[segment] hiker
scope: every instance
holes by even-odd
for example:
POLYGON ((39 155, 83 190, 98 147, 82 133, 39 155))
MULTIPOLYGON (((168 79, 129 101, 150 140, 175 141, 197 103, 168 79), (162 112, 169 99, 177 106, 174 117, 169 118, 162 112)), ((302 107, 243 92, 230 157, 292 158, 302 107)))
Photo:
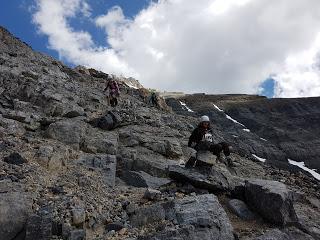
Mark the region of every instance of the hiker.
POLYGON ((118 103, 118 101, 117 97, 119 97, 120 93, 119 87, 117 83, 114 79, 110 79, 107 83, 105 89, 103 90, 107 92, 106 93, 108 100, 109 104, 113 107, 116 107, 118 103))
POLYGON ((199 124, 197 128, 193 130, 193 131, 189 139, 188 146, 189 147, 193 147, 197 152, 200 151, 209 151, 213 153, 213 154, 217 156, 217 160, 221 161, 221 154, 222 150, 223 152, 226 157, 227 162, 229 166, 232 166, 232 164, 230 156, 230 148, 231 148, 227 143, 223 142, 217 143, 216 145, 213 141, 212 132, 212 130, 210 126, 210 120, 208 116, 202 116, 199 124))
POLYGON ((158 97, 155 92, 152 92, 150 97, 149 102, 150 102, 152 106, 158 107, 158 97))

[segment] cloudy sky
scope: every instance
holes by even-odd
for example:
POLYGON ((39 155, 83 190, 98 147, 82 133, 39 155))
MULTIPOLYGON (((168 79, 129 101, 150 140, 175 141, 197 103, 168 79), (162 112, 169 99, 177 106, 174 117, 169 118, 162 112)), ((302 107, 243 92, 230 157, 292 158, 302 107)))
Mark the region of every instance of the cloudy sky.
MULTIPOLYGON (((7 7, 14 9, 14 3, 19 5, 19 11, 29 22, 21 21, 20 25, 28 24, 30 45, 57 57, 69 65, 82 65, 95 68, 105 72, 134 77, 147 87, 170 91, 218 93, 259 93, 281 97, 297 97, 320 96, 320 0, 161 0, 157 1, 139 0, 12 0, 7 7)), ((17 31, 22 39, 26 28, 21 26, 21 31, 14 30, 17 26, 7 23, 10 31, 17 31)), ((3 15, 0 22, 7 20, 3 15)))

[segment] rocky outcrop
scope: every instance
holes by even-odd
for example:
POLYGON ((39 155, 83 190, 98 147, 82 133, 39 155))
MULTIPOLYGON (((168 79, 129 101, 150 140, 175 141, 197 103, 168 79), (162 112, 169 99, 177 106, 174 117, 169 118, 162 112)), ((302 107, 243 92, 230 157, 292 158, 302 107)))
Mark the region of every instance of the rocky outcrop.
POLYGON ((296 222, 296 216, 295 212, 293 208, 293 196, 292 194, 283 183, 278 182, 274 181, 258 180, 250 180, 245 182, 245 197, 247 202, 249 206, 260 214, 264 218, 272 223, 282 225, 289 225, 296 222))

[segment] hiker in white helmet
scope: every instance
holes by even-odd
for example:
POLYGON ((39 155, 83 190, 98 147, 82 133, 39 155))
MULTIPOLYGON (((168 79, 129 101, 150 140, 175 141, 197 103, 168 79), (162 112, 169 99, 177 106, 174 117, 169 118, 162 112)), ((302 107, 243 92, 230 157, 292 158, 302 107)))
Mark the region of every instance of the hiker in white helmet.
POLYGON ((215 155, 216 155, 218 159, 222 159, 220 155, 222 151, 227 158, 228 164, 232 166, 232 163, 230 157, 229 158, 230 152, 230 147, 227 143, 223 142, 218 143, 214 143, 212 134, 212 130, 210 126, 210 120, 208 116, 205 115, 201 117, 200 122, 197 128, 195 128, 191 135, 189 139, 188 146, 193 148, 198 151, 210 151, 215 155))

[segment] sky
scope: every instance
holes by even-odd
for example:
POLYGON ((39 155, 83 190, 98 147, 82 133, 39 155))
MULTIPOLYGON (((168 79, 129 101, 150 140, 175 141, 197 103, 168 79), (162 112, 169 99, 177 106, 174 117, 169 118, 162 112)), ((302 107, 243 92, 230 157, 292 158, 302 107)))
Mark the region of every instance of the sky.
POLYGON ((203 92, 215 94, 236 93, 259 94, 271 97, 282 97, 286 98, 320 96, 320 10, 320 0, 137 0, 11 0, 1 2, 0 15, 0 24, 28 44, 37 51, 43 52, 59 59, 71 67, 81 65, 94 68, 109 73, 136 78, 146 87, 169 91, 183 91, 187 93, 203 92))

